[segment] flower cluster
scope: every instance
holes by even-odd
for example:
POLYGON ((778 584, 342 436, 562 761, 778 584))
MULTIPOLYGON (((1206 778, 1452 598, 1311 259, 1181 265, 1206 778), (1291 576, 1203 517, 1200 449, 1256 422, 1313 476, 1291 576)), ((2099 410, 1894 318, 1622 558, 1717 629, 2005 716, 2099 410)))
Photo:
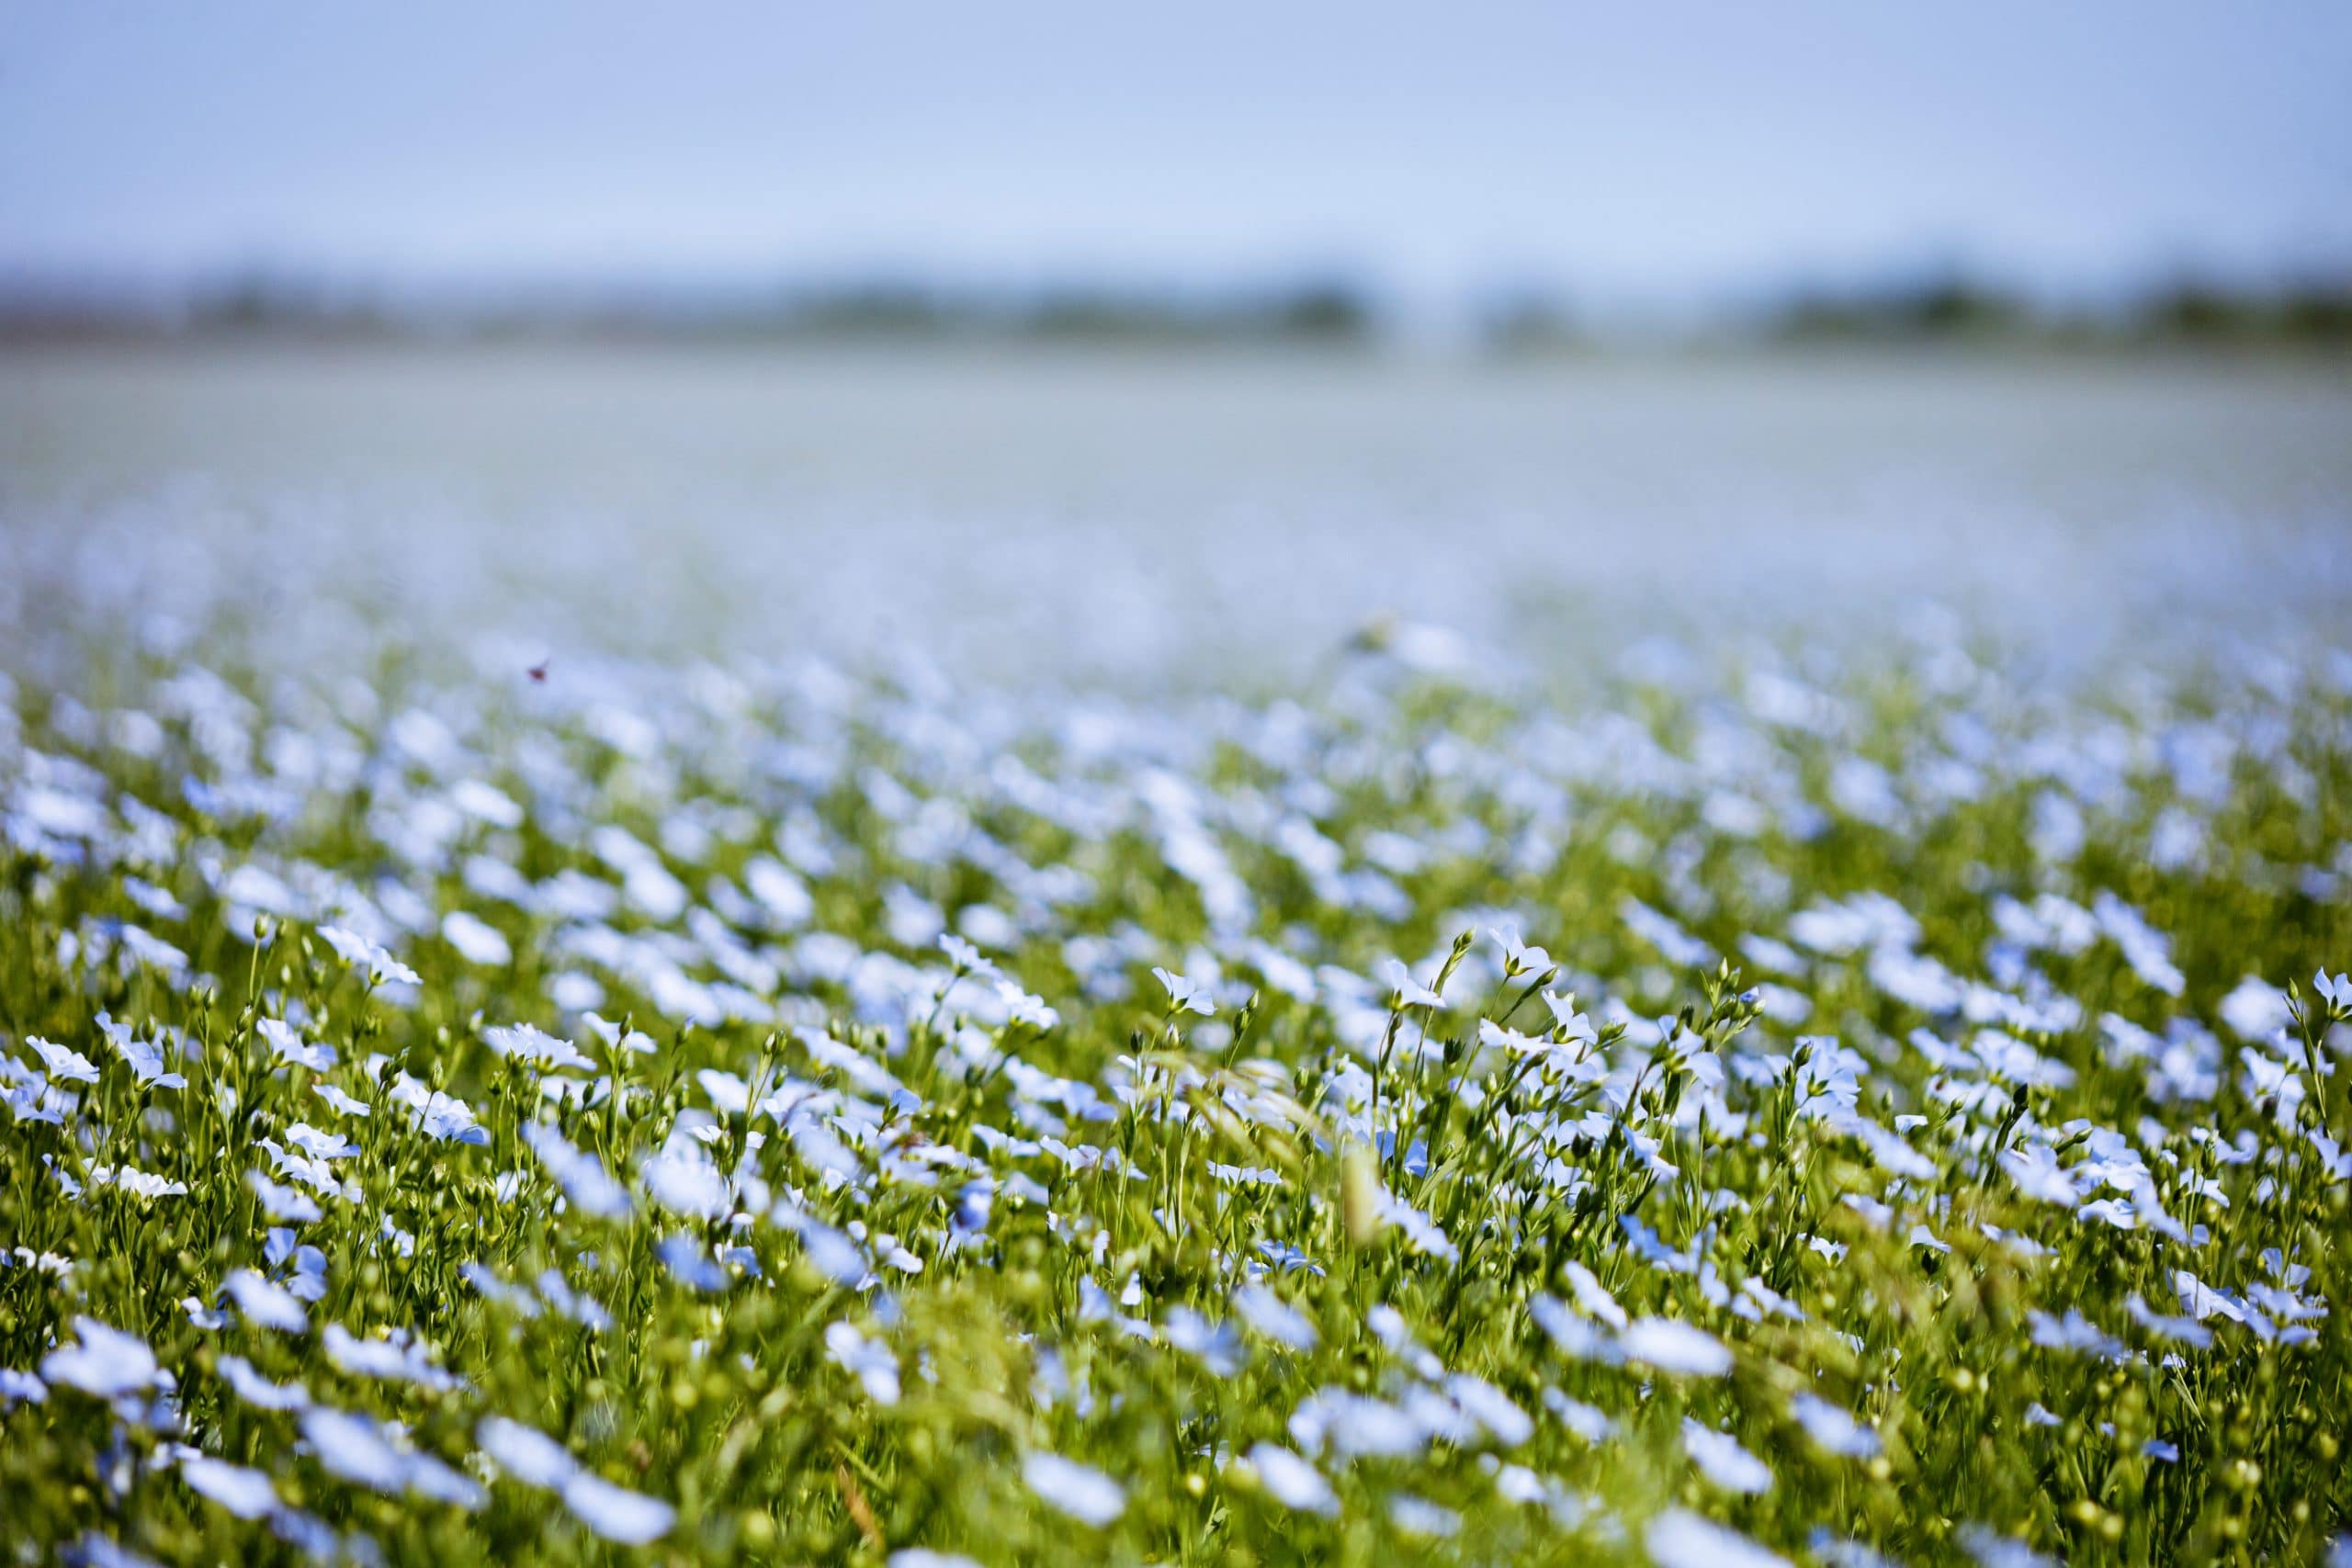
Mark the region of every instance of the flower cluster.
POLYGON ((2326 660, 2123 684, 2020 684, 1954 646, 1831 671, 1758 666, 1724 683, 1638 671, 1577 702, 1442 678, 1370 648, 1312 700, 1042 698, 825 670, 592 667, 498 689, 419 669, 373 686, 175 664, 91 693, 0 688, 0 1537, 96 1562, 602 1557, 898 1562, 1625 1558, 1665 1564, 2309 1557, 2345 1528, 2352 1115, 2345 1078, 2352 942, 2352 670, 2326 660))

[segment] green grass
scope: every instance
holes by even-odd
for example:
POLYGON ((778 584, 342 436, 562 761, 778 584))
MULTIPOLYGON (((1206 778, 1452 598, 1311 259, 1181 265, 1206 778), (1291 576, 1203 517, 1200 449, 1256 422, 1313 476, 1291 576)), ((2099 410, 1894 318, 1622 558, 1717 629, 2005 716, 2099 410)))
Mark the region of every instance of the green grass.
POLYGON ((1439 684, 1363 652, 1329 690, 1237 702, 1067 702, 771 675, 386 680, 370 708, 295 671, 220 681, 155 668, 76 695, 20 683, 0 733, 0 1543, 24 1560, 115 1544, 159 1562, 616 1559, 877 1562, 913 1548, 1005 1562, 1729 1562, 1695 1514, 1791 1559, 2316 1562, 2352 1518, 2345 1010, 2312 986, 2352 957, 2352 708, 2338 660, 2045 685, 1943 649, 1801 685, 1784 673, 1677 689, 1618 680, 1562 708, 1534 693, 1439 684), (107 1028, 162 1046, 146 1083, 107 1028), (153 1369, 79 1319, 152 1346, 153 1369), (1154 967, 1206 987, 1186 1009, 1154 967))

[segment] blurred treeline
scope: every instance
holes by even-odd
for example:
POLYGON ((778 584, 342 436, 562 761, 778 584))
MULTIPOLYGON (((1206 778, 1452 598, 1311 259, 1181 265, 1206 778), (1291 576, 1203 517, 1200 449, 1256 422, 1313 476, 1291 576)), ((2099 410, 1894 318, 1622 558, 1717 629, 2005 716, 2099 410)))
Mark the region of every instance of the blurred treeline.
MULTIPOLYGON (((1730 306, 1649 337, 1692 346, 1970 345, 2092 351, 2165 346, 2334 351, 2352 350, 2352 276, 2256 289, 2187 279, 2086 302, 2056 305, 2028 293, 1954 274, 1837 288, 1804 287, 1730 306)), ((1540 355, 1607 346, 1624 338, 1618 323, 1580 314, 1553 296, 1534 292, 1506 299, 1486 311, 1478 341, 1502 355, 1540 355)))
POLYGON ((1385 321, 1370 293, 1345 281, 1313 280, 1209 292, 1103 288, 958 288, 881 280, 775 290, 684 288, 384 290, 254 274, 177 291, 0 281, 0 338, 378 338, 868 341, 1095 341, 1152 344, 1279 343, 1366 344, 1380 337, 1385 321))
MULTIPOLYGON (((134 287, 52 278, 0 277, 0 343, 275 339, 364 342, 562 340, 752 342, 1368 347, 1425 336, 1376 290, 1340 276, 1211 290, 1103 287, 960 288, 873 280, 791 288, 554 288, 529 289, 389 289, 257 273, 182 288, 134 287)), ((2352 276, 2250 289, 2189 278, 2088 303, 2057 306, 2022 291, 1952 274, 1837 287, 1799 287, 1668 320, 1630 320, 1542 289, 1498 290, 1471 302, 1453 340, 1501 357, 1545 357, 1638 346, 1679 348, 1951 344, 2097 351, 2147 346, 2336 351, 2352 349, 2352 276)))

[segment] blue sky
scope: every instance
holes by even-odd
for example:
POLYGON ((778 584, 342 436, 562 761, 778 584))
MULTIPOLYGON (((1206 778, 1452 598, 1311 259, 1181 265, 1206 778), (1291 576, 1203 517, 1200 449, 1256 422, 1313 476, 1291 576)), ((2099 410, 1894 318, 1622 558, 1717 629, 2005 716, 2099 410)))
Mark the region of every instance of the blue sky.
POLYGON ((153 279, 262 265, 391 282, 819 277, 872 270, 982 283, 1072 277, 1175 284, 1340 266, 1414 300, 1526 281, 1594 299, 1676 307, 1787 282, 1953 260, 2062 293, 2090 292, 2182 266, 2254 277, 2352 265, 2352 7, 2329 0, 2185 5, 2169 0, 1567 6, 1509 0, 1438 6, 1187 4, 494 5, 0 0, 0 268, 153 279))

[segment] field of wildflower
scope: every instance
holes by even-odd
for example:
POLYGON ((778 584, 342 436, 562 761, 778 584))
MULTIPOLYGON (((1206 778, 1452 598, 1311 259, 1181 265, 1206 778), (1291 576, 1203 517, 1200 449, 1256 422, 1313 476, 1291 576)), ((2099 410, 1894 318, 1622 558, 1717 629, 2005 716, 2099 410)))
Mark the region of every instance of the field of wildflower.
POLYGON ((1375 628, 1313 696, 1042 699, 796 664, 748 669, 515 668, 503 682, 406 671, 329 688, 188 658, 118 660, 103 693, 16 682, 0 707, 0 1534, 15 1560, 155 1561, 1381 1562, 2312 1562, 2352 1517, 2346 1043, 2352 942, 2352 664, 2326 656, 2038 692, 1951 645, 1815 672, 1754 667, 1724 681, 1621 677, 1576 704, 1433 672, 1411 628, 1375 628))
POLYGON ((103 583, 198 575, 199 550, 61 529, 63 592, 0 586, 0 1560, 99 1564, 567 1562, 1132 1563, 2342 1563, 2352 1519, 2352 664, 2325 616, 2239 617, 2246 637, 2172 631, 2153 612, 2102 659, 2049 661, 1953 615, 1841 639, 1633 641, 1577 667, 1481 660, 1450 633, 1389 620, 1265 678, 1064 685, 799 653, 453 652, 436 635, 218 571, 205 605, 166 615, 103 583))

